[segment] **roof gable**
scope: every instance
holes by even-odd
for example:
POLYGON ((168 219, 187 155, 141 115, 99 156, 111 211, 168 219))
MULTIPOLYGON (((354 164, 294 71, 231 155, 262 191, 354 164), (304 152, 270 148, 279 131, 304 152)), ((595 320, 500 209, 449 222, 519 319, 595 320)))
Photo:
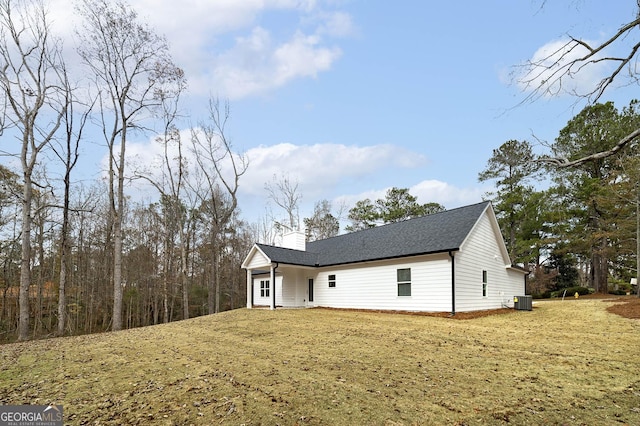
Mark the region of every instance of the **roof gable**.
POLYGON ((261 244, 255 244, 264 254, 274 262, 304 266, 327 266, 395 258, 459 250, 465 240, 482 215, 490 205, 489 201, 416 218, 342 235, 322 240, 307 243, 306 252, 261 244))
POLYGON ((251 249, 249 253, 246 257, 241 266, 243 268, 249 268, 266 267, 270 265, 271 261, 270 257, 265 254, 256 243, 251 249))

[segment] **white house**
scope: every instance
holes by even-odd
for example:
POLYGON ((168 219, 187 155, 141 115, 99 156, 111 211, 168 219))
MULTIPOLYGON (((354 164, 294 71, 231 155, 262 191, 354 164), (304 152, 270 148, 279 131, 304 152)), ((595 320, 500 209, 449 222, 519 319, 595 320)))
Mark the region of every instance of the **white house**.
POLYGON ((282 247, 260 244, 254 245, 241 266, 247 270, 247 307, 322 307, 437 312, 457 312, 492 309, 508 306, 513 308, 513 297, 525 294, 526 271, 511 264, 492 206, 489 201, 434 214, 312 242, 305 243, 304 235, 298 231, 285 236, 282 247))

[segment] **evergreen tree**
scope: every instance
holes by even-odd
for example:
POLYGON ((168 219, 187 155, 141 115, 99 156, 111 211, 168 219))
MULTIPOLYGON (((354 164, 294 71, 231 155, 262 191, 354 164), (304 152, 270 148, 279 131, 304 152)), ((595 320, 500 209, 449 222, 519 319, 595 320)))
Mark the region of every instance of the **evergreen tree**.
POLYGON ((360 200, 356 204, 349 212, 348 218, 351 220, 352 224, 346 227, 346 231, 355 231, 374 227, 383 224, 397 222, 443 211, 446 209, 438 203, 432 203, 419 204, 416 197, 410 194, 408 189, 393 187, 387 191, 384 199, 379 199, 372 203, 370 199, 360 200))
POLYGON ((492 157, 488 160, 487 167, 477 176, 480 182, 495 180, 496 190, 486 195, 492 200, 511 260, 516 263, 530 261, 538 254, 530 249, 538 245, 536 241, 540 238, 539 231, 545 219, 540 209, 541 195, 537 194, 530 182, 537 170, 535 159, 531 145, 526 141, 509 140, 493 151, 492 157))
MULTIPOLYGON (((558 232, 560 238, 567 241, 568 249, 588 259, 589 269, 589 284, 600 293, 607 293, 611 259, 617 258, 616 234, 619 228, 621 208, 619 202, 612 202, 616 197, 614 190, 621 178, 620 153, 603 157, 595 157, 572 168, 551 169, 555 185, 554 190, 559 196, 569 222, 564 234, 558 232)), ((586 107, 563 128, 552 147, 554 157, 581 158, 614 147, 619 139, 630 132, 637 124, 636 106, 634 102, 620 114, 612 102, 586 107)))

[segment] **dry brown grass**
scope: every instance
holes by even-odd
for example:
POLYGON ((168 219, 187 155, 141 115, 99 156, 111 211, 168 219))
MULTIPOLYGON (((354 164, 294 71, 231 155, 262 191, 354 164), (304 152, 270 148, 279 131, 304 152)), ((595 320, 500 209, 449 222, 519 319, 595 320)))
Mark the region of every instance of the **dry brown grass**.
POLYGON ((640 322, 607 312, 607 308, 618 303, 582 299, 538 302, 532 312, 520 311, 460 321, 424 316, 326 310, 240 310, 175 323, 106 334, 64 338, 0 346, 0 404, 63 404, 68 424, 161 424, 332 425, 531 424, 640 425, 640 322))

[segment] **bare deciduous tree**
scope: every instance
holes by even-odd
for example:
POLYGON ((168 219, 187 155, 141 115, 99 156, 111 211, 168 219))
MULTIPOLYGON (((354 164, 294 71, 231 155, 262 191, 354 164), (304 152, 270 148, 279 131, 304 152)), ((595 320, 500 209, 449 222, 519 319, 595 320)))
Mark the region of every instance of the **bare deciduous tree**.
POLYGON ((79 53, 94 75, 100 98, 101 115, 103 134, 109 150, 109 189, 114 247, 113 272, 114 299, 112 325, 113 330, 120 330, 122 326, 122 217, 124 209, 125 158, 127 138, 129 130, 143 129, 143 122, 150 110, 159 104, 157 88, 168 80, 181 77, 182 73, 172 62, 166 40, 157 34, 146 24, 139 22, 137 14, 130 6, 121 1, 113 2, 106 0, 84 0, 79 7, 79 13, 84 19, 84 25, 78 34, 80 40, 79 53))
POLYGON ((52 150, 64 165, 62 217, 62 223, 60 233, 60 265, 58 295, 58 317, 57 332, 60 336, 64 334, 66 323, 66 295, 67 273, 69 266, 70 246, 69 248, 70 208, 71 174, 77 163, 79 156, 79 146, 83 132, 93 105, 90 105, 80 113, 76 122, 75 106, 78 102, 74 95, 74 91, 68 78, 68 73, 63 69, 65 101, 66 108, 64 118, 65 132, 64 143, 59 146, 52 145, 52 150))
POLYGON ((147 170, 138 177, 148 181, 157 189, 161 196, 162 218, 164 226, 164 242, 165 254, 163 262, 163 299, 164 323, 169 321, 169 297, 168 290, 171 273, 174 248, 174 234, 178 232, 180 255, 180 283, 182 288, 183 308, 183 319, 189 318, 189 294, 187 270, 189 239, 188 229, 193 218, 191 213, 195 208, 195 201, 185 191, 187 176, 187 160, 183 154, 183 144, 180 132, 175 123, 179 117, 178 112, 180 97, 186 87, 186 80, 180 71, 167 80, 163 79, 160 86, 156 90, 156 96, 160 102, 158 106, 158 115, 162 125, 162 129, 155 141, 162 145, 161 171, 159 176, 156 170, 147 170))
POLYGON ((221 106, 217 97, 209 100, 209 116, 207 121, 200 123, 200 128, 192 131, 192 149, 198 165, 198 170, 203 179, 195 193, 201 200, 211 219, 210 239, 212 259, 213 275, 213 281, 209 287, 208 313, 216 313, 220 311, 220 275, 219 271, 221 244, 221 236, 237 209, 237 193, 239 186, 239 179, 246 171, 248 167, 248 160, 245 156, 235 153, 231 142, 226 135, 225 131, 230 115, 230 107, 228 101, 221 106))
POLYGON ((297 180, 293 181, 287 176, 283 175, 279 177, 274 175, 271 182, 265 184, 265 189, 269 197, 275 204, 284 209, 288 217, 288 227, 292 230, 300 230, 299 209, 299 204, 302 197, 299 191, 299 183, 297 180))
POLYGON ((65 109, 64 90, 61 77, 62 61, 60 44, 51 34, 47 17, 47 12, 43 4, 37 1, 21 1, 1 0, 0 8, 0 88, 3 101, 6 105, 7 125, 13 129, 21 147, 19 157, 22 168, 23 186, 21 205, 22 209, 21 230, 21 258, 19 301, 20 308, 18 334, 19 341, 29 339, 29 288, 31 284, 31 226, 32 222, 33 174, 41 153, 51 142, 61 124, 65 109))
POLYGON ((308 242, 329 238, 338 235, 340 227, 339 218, 340 212, 336 216, 332 212, 332 203, 328 200, 324 199, 315 203, 313 213, 311 217, 302 219, 305 226, 305 235, 308 242))

